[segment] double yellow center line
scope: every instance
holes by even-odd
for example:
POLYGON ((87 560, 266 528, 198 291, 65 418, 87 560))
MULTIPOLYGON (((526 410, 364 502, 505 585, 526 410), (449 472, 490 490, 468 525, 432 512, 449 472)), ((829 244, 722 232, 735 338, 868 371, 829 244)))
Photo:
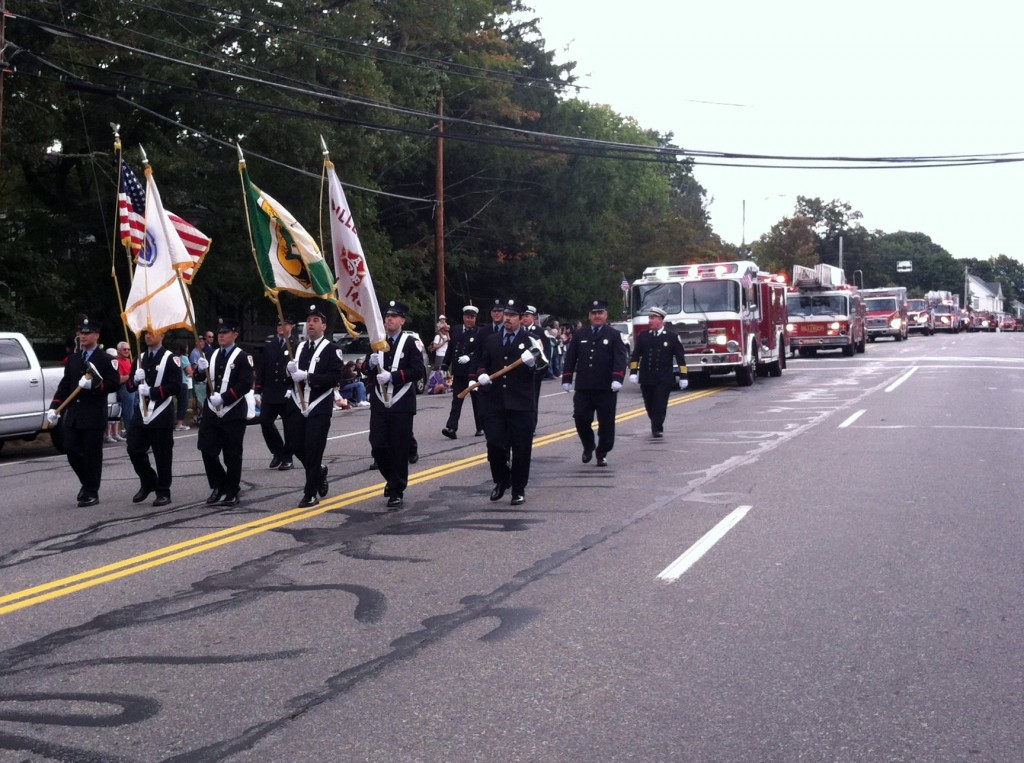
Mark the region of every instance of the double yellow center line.
MULTIPOLYGON (((301 521, 381 495, 384 483, 378 484, 348 492, 322 501, 315 507, 293 509, 158 549, 114 563, 12 593, 0 596, 0 615, 6 614, 128 576, 265 532, 301 521)), ((418 484, 486 463, 486 452, 417 472, 409 477, 409 485, 418 484)), ((575 428, 535 438, 534 448, 575 437, 575 428)), ((689 394, 670 401, 668 405, 673 406, 713 394, 720 390, 713 389, 689 394)), ((625 421, 647 414, 643 408, 625 412, 616 417, 616 421, 625 421)))

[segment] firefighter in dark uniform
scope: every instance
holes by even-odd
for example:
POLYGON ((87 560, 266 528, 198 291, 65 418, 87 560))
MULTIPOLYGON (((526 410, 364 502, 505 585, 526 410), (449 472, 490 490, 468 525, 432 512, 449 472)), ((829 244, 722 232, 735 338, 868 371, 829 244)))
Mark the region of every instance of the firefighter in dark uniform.
POLYGON ((267 340, 264 346, 261 366, 255 380, 254 390, 257 396, 257 405, 260 409, 260 425, 264 440, 272 456, 268 468, 285 471, 293 468, 292 453, 275 425, 276 418, 280 417, 283 423, 292 406, 285 396, 294 386, 286 366, 294 356, 298 338, 293 335, 294 317, 285 316, 278 323, 276 336, 267 340))
POLYGON ((140 480, 140 487, 131 500, 139 504, 155 491, 156 495, 153 506, 158 507, 171 503, 171 493, 175 415, 174 402, 180 393, 182 382, 179 356, 163 347, 164 331, 147 330, 144 335, 145 350, 136 360, 126 384, 129 392, 137 392, 135 417, 127 435, 127 451, 133 467, 140 480), (148 457, 149 450, 153 452, 154 469, 148 457))
POLYGON ((677 334, 664 329, 665 310, 653 306, 649 312, 649 329, 638 336, 630 360, 630 381, 634 384, 639 383, 646 411, 651 423, 652 435, 656 438, 662 438, 669 396, 673 387, 678 384, 679 389, 685 389, 687 385, 685 355, 681 340, 677 334), (678 364, 679 375, 677 380, 674 364, 678 364))
POLYGON ((286 365, 292 385, 289 403, 291 408, 284 420, 286 448, 303 464, 305 472, 304 494, 299 506, 304 508, 317 505, 320 497, 326 496, 329 488, 327 477, 328 469, 322 462, 334 407, 334 391, 340 383, 344 365, 341 349, 324 335, 327 329, 327 312, 323 307, 314 304, 310 308, 306 320, 308 340, 300 345, 297 358, 286 365))
POLYGON ((63 415, 62 437, 69 464, 80 481, 81 487, 77 497, 78 507, 96 506, 102 475, 103 453, 103 440, 107 425, 108 412, 107 395, 119 391, 120 381, 116 358, 112 358, 98 347, 100 324, 85 317, 78 326, 79 350, 68 356, 63 375, 45 418, 52 428, 63 415), (57 413, 56 408, 70 399, 62 413, 57 413))
POLYGON ((504 327, 502 333, 490 334, 483 344, 477 378, 487 402, 484 423, 487 445, 487 454, 494 486, 490 496, 491 501, 498 501, 511 486, 512 494, 511 505, 522 505, 525 501, 525 489, 528 483, 536 412, 535 379, 546 368, 546 364, 538 361, 538 353, 532 352, 534 341, 520 323, 526 306, 515 300, 507 300, 504 309, 504 327), (489 375, 522 359, 522 364, 492 381, 489 375))
MULTIPOLYGON (((551 356, 551 341, 543 329, 537 323, 537 309, 531 305, 526 305, 522 320, 523 329, 533 338, 539 342, 542 349, 544 358, 549 360, 551 356)), ((535 378, 535 390, 534 433, 535 435, 539 408, 539 401, 542 383, 545 378, 543 374, 537 374, 535 378)))
POLYGON ((389 347, 386 351, 369 353, 366 363, 371 402, 369 439, 372 455, 386 483, 384 492, 389 510, 403 506, 404 492, 408 482, 409 453, 413 436, 413 422, 416 411, 416 382, 425 378, 422 344, 410 333, 402 331, 409 311, 405 304, 392 300, 385 309, 384 325, 389 347))
POLYGON ((617 392, 621 389, 625 375, 628 354, 619 332, 607 324, 607 301, 594 300, 589 303, 589 325, 574 332, 566 354, 562 377, 563 389, 567 392, 575 388, 573 403, 573 415, 579 437, 583 446, 582 463, 590 463, 596 449, 597 467, 607 466, 606 455, 612 450, 614 443, 617 392), (598 422, 596 445, 592 424, 595 414, 598 422))
MULTIPOLYGON (((470 304, 462 308, 463 323, 451 329, 450 350, 446 354, 442 371, 452 376, 452 401, 449 417, 441 433, 447 438, 456 439, 464 399, 459 397, 459 393, 465 390, 471 381, 475 381, 482 341, 477 324, 478 308, 470 304)), ((475 430, 477 434, 483 432, 483 422, 478 395, 471 395, 475 430)))
MULTIPOLYGON (((201 451, 206 474, 211 492, 205 503, 227 506, 238 506, 244 441, 248 410, 245 397, 252 389, 254 375, 252 358, 237 345, 240 329, 238 321, 231 319, 220 319, 217 336, 218 346, 208 363, 209 388, 198 435, 197 447, 201 451)), ((204 359, 199 359, 200 368, 204 365, 204 359)))

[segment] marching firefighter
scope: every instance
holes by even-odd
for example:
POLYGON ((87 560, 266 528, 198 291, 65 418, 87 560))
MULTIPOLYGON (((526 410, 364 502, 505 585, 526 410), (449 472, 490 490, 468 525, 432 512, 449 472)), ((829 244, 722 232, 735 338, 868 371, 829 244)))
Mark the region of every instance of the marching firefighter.
POLYGON ((675 384, 681 389, 687 388, 686 364, 683 346, 678 334, 664 329, 665 310, 653 306, 649 312, 649 329, 639 335, 630 358, 630 381, 634 384, 639 383, 646 411, 651 423, 652 437, 662 438, 669 394, 675 384), (677 382, 673 364, 678 364, 679 376, 677 382))

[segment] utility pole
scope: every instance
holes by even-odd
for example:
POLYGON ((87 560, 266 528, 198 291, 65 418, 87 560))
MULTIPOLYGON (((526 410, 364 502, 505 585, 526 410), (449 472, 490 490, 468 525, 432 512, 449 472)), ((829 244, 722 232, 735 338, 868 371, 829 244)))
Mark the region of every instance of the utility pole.
POLYGON ((437 314, 446 314, 444 250, 444 216, 443 139, 444 128, 443 123, 444 102, 442 91, 439 102, 439 111, 436 168, 435 244, 436 266, 437 314))

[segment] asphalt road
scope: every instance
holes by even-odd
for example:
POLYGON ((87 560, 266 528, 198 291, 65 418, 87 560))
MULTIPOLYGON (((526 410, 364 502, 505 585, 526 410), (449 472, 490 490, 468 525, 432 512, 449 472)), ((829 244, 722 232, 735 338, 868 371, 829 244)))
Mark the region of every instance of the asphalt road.
POLYGON ((335 415, 327 455, 333 481, 329 501, 300 512, 301 472, 272 472, 258 428, 248 429, 242 505, 233 511, 210 510, 193 430, 176 437, 174 503, 160 510, 129 502, 138 485, 122 446, 107 446, 100 505, 76 508, 77 483, 65 460, 41 442, 0 453, 0 763, 33 761, 1017 761, 1024 751, 1024 537, 1019 488, 1024 442, 1024 334, 974 334, 871 343, 863 356, 791 359, 783 376, 738 389, 733 382, 673 396, 664 440, 652 440, 636 387, 620 392, 616 445, 607 469, 582 464, 568 397, 553 381, 545 383, 526 505, 492 504, 482 438, 473 437, 467 408, 458 441, 440 436, 449 399, 421 397, 416 429, 421 455, 402 511, 387 514, 368 452, 365 409, 335 415))

